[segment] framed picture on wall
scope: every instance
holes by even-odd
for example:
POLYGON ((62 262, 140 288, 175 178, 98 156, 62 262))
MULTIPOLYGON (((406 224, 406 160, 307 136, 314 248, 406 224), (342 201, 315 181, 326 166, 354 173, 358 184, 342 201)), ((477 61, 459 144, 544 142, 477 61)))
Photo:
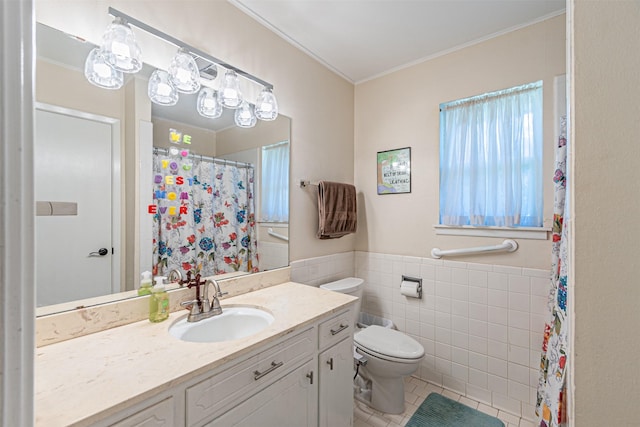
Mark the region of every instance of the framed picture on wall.
POLYGON ((411 147, 397 149, 377 152, 377 194, 390 194, 411 193, 411 147))

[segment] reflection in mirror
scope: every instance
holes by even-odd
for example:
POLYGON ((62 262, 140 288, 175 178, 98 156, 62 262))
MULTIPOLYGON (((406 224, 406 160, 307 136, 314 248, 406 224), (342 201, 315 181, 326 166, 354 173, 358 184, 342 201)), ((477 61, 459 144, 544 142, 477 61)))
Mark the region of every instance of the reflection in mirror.
POLYGON ((245 129, 234 126, 233 110, 225 110, 219 119, 203 118, 195 110, 197 94, 181 95, 178 105, 164 108, 151 103, 147 95, 147 79, 152 70, 146 66, 135 76, 125 76, 124 86, 118 90, 101 89, 87 82, 83 74, 84 60, 93 45, 41 24, 37 24, 35 187, 38 215, 36 219, 36 290, 39 315, 136 296, 141 274, 145 269, 166 277, 172 269, 196 271, 222 278, 281 267, 288 265, 288 208, 290 119, 281 115, 273 122, 259 121, 254 128, 245 129))

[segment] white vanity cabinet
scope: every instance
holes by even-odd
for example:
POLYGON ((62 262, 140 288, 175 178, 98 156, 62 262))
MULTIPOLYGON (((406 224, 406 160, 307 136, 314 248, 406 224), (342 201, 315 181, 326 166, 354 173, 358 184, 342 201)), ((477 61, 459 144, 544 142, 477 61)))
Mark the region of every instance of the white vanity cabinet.
POLYGON ((353 338, 352 312, 349 311, 321 323, 319 327, 319 352, 318 362, 319 373, 318 377, 319 395, 318 410, 319 414, 318 423, 319 427, 347 427, 353 424, 353 338))
POLYGON ((173 426, 175 422, 174 409, 174 400, 171 396, 160 402, 154 404, 114 424, 111 424, 111 427, 169 427, 173 426))
POLYGON ((206 425, 208 427, 226 427, 230 426, 245 427, 292 427, 315 426, 317 422, 317 411, 318 401, 315 374, 315 358, 304 364, 289 374, 272 384, 267 388, 206 425))
MULTIPOLYGON (((273 409, 283 393, 295 397, 301 398, 303 403, 309 399, 317 400, 315 385, 311 380, 314 375, 315 368, 309 365, 310 360, 315 360, 317 349, 316 339, 317 333, 315 328, 310 328, 279 343, 257 351, 254 355, 240 363, 226 367, 218 373, 186 389, 186 423, 187 427, 235 425, 239 421, 244 410, 254 412, 265 419, 276 419, 281 413, 268 414, 273 409), (271 406, 262 403, 272 401, 271 406), (295 392, 301 393, 296 397, 295 392)), ((265 427, 271 424, 261 423, 265 427)))
POLYGON ((187 425, 197 427, 204 425, 208 427, 244 426, 249 427, 303 427, 307 426, 348 427, 353 423, 353 354, 352 327, 348 321, 353 317, 350 310, 316 323, 314 327, 258 354, 263 363, 256 369, 242 365, 230 372, 226 371, 207 380, 187 390, 187 425), (194 420, 202 418, 202 408, 215 408, 217 404, 217 408, 209 411, 210 417, 209 422, 202 424, 194 420), (235 405, 225 412, 223 401, 235 401, 235 405), (236 376, 243 379, 230 382, 236 376))
POLYGON ((52 423, 40 420, 38 426, 69 425, 100 427, 216 427, 238 426, 255 427, 350 427, 353 422, 353 346, 351 318, 352 304, 337 313, 329 312, 288 328, 282 336, 246 351, 241 348, 223 364, 209 370, 199 368, 201 373, 183 380, 177 378, 159 387, 157 392, 146 395, 144 399, 130 398, 131 405, 107 408, 99 413, 89 414, 76 422, 69 423, 58 420, 52 423))
POLYGON ((319 357, 319 373, 318 377, 319 389, 319 402, 318 406, 319 416, 319 427, 344 427, 353 425, 353 342, 349 339, 345 339, 339 343, 321 353, 319 357))

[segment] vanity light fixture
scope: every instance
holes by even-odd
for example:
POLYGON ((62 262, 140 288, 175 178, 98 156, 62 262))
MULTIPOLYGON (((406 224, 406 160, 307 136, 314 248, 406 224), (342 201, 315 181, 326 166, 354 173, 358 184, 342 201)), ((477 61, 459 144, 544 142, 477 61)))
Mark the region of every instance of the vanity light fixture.
POLYGON ((155 70, 150 77, 148 85, 148 95, 151 101, 159 105, 168 106, 174 106, 178 101, 179 95, 177 90, 174 86, 168 73, 163 70, 155 70))
POLYGON ((241 107, 243 101, 238 76, 234 70, 227 70, 221 83, 219 90, 221 103, 225 108, 234 109, 241 107))
POLYGON ((265 87, 261 92, 258 97, 256 101, 255 108, 255 114, 258 119, 266 121, 271 121, 276 119, 278 115, 278 108, 277 101, 271 89, 265 87))
POLYGON ((247 101, 242 101, 240 108, 236 109, 234 117, 235 124, 240 127, 245 128, 251 128, 255 126, 257 121, 256 116, 254 112, 253 106, 246 102, 247 101))
POLYGON ((122 17, 116 17, 112 23, 107 28, 102 38, 101 50, 106 62, 112 66, 116 70, 127 73, 135 73, 141 70, 142 66, 141 54, 141 50, 131 29, 126 20, 122 17))
POLYGON ((93 48, 85 60, 84 74, 89 82, 97 86, 108 89, 118 89, 123 86, 124 78, 123 73, 111 67, 105 60, 99 48, 93 48))
POLYGON ((217 66, 224 68, 226 71, 217 91, 209 87, 202 90, 199 94, 196 107, 199 114, 205 117, 216 118, 222 116, 222 107, 236 110, 235 121, 239 127, 254 127, 257 119, 269 121, 278 117, 278 105, 272 90, 273 85, 220 60, 109 6, 108 12, 115 18, 103 35, 101 47, 92 51, 85 62, 85 76, 92 84, 109 89, 121 88, 124 80, 122 73, 135 73, 142 68, 141 50, 131 29, 131 25, 178 47, 178 51, 174 56, 167 71, 157 70, 153 72, 148 85, 148 94, 152 102, 160 105, 171 106, 177 103, 180 92, 189 94, 198 92, 201 87, 200 79, 211 82, 217 78, 217 66), (264 87, 257 99, 255 107, 243 99, 239 81, 240 76, 264 87))
POLYGON ((190 55, 186 49, 180 48, 171 61, 168 71, 174 86, 179 92, 189 94, 196 93, 200 88, 200 74, 195 59, 190 55))
POLYGON ((211 88, 207 87, 203 87, 198 95, 197 104, 197 110, 200 115, 204 117, 211 118, 218 118, 222 115, 223 111, 223 107, 219 99, 219 93, 211 88))

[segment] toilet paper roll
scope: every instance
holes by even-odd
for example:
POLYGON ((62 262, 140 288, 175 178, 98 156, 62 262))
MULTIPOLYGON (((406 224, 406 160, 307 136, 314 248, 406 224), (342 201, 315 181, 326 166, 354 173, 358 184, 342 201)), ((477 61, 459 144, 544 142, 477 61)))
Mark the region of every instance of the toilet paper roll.
POLYGON ((404 280, 401 283, 401 294, 410 297, 416 298, 420 298, 419 286, 419 282, 404 280))

